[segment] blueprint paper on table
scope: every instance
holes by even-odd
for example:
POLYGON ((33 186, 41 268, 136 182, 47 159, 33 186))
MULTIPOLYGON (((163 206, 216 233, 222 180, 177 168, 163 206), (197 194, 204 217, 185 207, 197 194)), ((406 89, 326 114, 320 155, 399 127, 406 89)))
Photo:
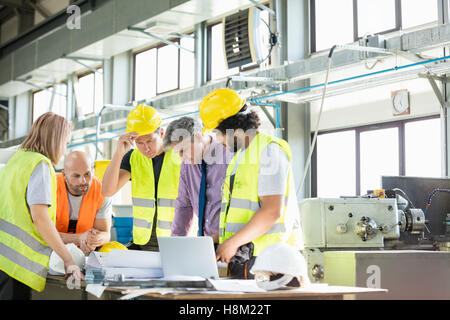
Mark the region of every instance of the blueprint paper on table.
POLYGON ((162 267, 160 253, 156 252, 136 250, 128 250, 112 249, 103 261, 103 267, 108 268, 157 268, 161 269, 162 267))

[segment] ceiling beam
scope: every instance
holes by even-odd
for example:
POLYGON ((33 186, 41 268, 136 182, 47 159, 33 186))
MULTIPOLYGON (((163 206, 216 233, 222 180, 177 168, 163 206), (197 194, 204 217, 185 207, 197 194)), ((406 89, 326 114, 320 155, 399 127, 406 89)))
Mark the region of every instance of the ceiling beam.
POLYGON ((15 15, 14 9, 10 7, 5 7, 1 9, 0 10, 0 24, 1 24, 15 15))
POLYGON ((32 0, 26 0, 26 3, 32 7, 41 14, 44 18, 45 19, 49 18, 52 14, 50 11, 41 4, 32 0))
POLYGON ((25 4, 23 0, 0 0, 0 4, 6 6, 16 8, 21 8, 25 6, 25 4))

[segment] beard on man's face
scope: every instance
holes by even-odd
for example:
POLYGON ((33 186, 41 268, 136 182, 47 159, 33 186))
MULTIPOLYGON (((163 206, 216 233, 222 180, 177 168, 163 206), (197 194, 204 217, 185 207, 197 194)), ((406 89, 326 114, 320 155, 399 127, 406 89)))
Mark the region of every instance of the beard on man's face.
POLYGON ((88 193, 90 187, 90 183, 77 185, 73 185, 67 181, 67 183, 74 193, 74 195, 75 195, 79 196, 84 195, 88 193))

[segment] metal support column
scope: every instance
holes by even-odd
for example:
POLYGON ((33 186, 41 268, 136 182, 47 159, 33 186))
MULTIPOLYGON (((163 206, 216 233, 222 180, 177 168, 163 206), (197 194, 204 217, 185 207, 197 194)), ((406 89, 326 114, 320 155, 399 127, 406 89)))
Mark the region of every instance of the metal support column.
MULTIPOLYGON (((309 41, 309 0, 275 0, 276 23, 279 40, 279 46, 277 51, 277 63, 282 66, 285 61, 295 61, 307 58, 310 50, 309 41)), ((297 191, 301 183, 303 176, 311 141, 310 134, 310 108, 309 103, 305 103, 300 106, 292 103, 280 102, 282 137, 288 141, 292 151, 294 179, 297 191)), ((311 170, 309 167, 304 187, 298 192, 297 196, 299 200, 311 196, 311 183, 310 174, 311 170)), ((309 86, 309 78, 289 85, 290 86, 282 85, 282 91, 291 90, 309 86)))
MULTIPOLYGON (((443 101, 440 101, 442 105, 446 106, 441 108, 441 174, 443 176, 448 176, 450 171, 449 172, 450 164, 450 143, 449 145, 450 137, 450 133, 449 129, 450 125, 450 116, 448 102, 450 98, 450 91, 447 82, 442 82, 442 86, 441 86, 443 101)), ((449 0, 436 0, 438 3, 438 22, 440 26, 449 22, 449 0)), ((444 57, 449 51, 448 47, 444 47, 443 52, 444 57)), ((436 89, 433 87, 434 91, 436 89)))
POLYGON ((200 87, 207 82, 207 33, 206 22, 202 22, 195 25, 195 29, 194 34, 195 38, 195 42, 194 46, 195 50, 194 56, 195 64, 194 62, 195 67, 194 84, 195 87, 200 87))
POLYGON ((67 75, 66 97, 66 118, 70 121, 71 121, 75 118, 74 99, 73 84, 71 75, 67 75))

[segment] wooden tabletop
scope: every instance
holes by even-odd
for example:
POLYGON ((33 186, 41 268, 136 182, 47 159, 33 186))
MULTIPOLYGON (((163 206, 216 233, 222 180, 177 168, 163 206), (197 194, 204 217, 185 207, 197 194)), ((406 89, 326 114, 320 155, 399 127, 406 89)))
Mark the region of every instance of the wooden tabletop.
MULTIPOLYGON (((386 293, 387 289, 377 289, 357 287, 337 286, 329 286, 325 284, 313 284, 308 288, 294 288, 284 289, 259 293, 246 293, 224 292, 200 290, 187 291, 186 289, 162 288, 140 289, 141 293, 140 298, 155 299, 182 300, 202 300, 206 299, 223 300, 239 299, 252 300, 269 299, 267 300, 286 299, 290 300, 301 299, 342 299, 344 295, 367 294, 375 294, 386 293)), ((104 291, 120 295, 124 295, 138 289, 135 287, 107 287, 104 291)), ((66 281, 62 276, 55 276, 47 275, 48 284, 56 284, 66 286, 66 281)), ((85 289, 86 283, 82 280, 80 289, 85 289)))

